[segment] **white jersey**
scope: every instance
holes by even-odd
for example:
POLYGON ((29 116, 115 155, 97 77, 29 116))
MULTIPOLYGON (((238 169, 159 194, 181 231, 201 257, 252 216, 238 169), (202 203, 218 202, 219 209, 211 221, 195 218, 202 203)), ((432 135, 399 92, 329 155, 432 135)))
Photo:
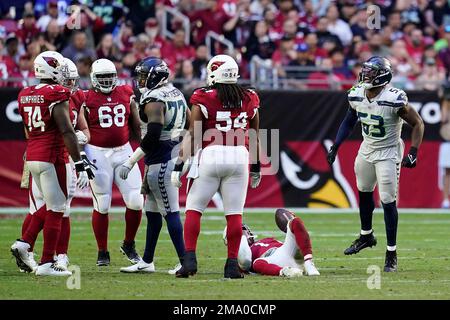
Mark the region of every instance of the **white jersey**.
MULTIPOLYGON (((160 102, 164 103, 164 121, 163 128, 161 133, 160 140, 171 140, 179 137, 185 126, 187 104, 184 96, 180 90, 176 88, 170 83, 169 83, 143 93, 140 99, 140 105, 142 109, 148 102, 160 102)), ((147 127, 146 123, 142 127, 142 137, 144 137, 146 133, 147 127)))
POLYGON ((348 92, 348 100, 351 108, 356 111, 362 127, 363 142, 359 150, 359 154, 367 161, 372 162, 389 159, 393 159, 397 162, 401 161, 403 155, 404 145, 401 139, 401 132, 403 123, 403 119, 398 114, 398 109, 407 106, 408 102, 406 94, 403 90, 387 86, 370 102, 366 95, 365 90, 362 86, 356 85, 348 92))

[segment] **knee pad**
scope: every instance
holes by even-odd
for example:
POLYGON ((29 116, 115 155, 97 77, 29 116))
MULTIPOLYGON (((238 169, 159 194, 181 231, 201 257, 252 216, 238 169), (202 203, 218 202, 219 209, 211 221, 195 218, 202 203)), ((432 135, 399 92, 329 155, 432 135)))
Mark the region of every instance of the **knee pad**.
POLYGON ((382 203, 387 204, 391 203, 395 201, 396 201, 396 195, 388 192, 380 192, 380 199, 382 203))
POLYGON ((97 211, 102 214, 107 214, 110 208, 111 202, 111 196, 107 194, 96 194, 94 198, 94 207, 96 210, 97 211))
POLYGON ((133 190, 128 193, 128 195, 124 196, 124 201, 126 205, 126 207, 132 210, 142 210, 144 205, 144 200, 143 196, 140 192, 140 190, 133 190))

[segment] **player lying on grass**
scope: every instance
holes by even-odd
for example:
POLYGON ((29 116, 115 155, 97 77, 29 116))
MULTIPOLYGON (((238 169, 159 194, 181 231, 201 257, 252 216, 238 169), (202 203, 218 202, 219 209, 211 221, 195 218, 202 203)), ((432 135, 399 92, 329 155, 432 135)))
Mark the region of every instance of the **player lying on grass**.
MULTIPOLYGON (((238 257, 239 266, 243 271, 259 273, 259 274, 272 276, 293 277, 302 276, 303 272, 309 276, 316 276, 320 275, 313 262, 312 251, 312 247, 309 235, 302 220, 290 211, 283 209, 277 209, 275 215, 275 219, 278 226, 286 235, 284 243, 273 238, 265 238, 255 242, 255 237, 247 226, 243 224, 243 232, 238 257), (304 261, 302 266, 301 260, 304 261)), ((227 243, 225 227, 224 236, 224 242, 227 243)))

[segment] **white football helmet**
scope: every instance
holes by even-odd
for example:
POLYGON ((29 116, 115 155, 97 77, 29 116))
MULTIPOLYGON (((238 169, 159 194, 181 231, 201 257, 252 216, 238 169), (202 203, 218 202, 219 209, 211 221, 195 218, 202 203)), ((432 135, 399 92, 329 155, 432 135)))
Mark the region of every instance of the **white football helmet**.
POLYGON ((71 60, 67 58, 63 58, 63 63, 66 65, 67 69, 67 74, 63 82, 63 85, 71 89, 73 93, 77 87, 77 82, 79 78, 79 76, 77 68, 75 64, 71 60))
POLYGON ((216 83, 230 84, 237 83, 239 76, 239 68, 235 60, 231 56, 225 55, 215 55, 209 62, 207 66, 207 81, 208 87, 216 83))
POLYGON ((54 81, 59 84, 62 84, 67 74, 67 67, 64 63, 64 58, 60 53, 53 51, 46 51, 41 53, 36 57, 34 61, 34 65, 35 77, 38 79, 49 79, 54 81))
POLYGON ((94 61, 92 65, 90 74, 92 86, 96 89, 100 90, 101 92, 106 94, 109 93, 116 87, 118 78, 116 68, 113 62, 107 59, 99 59, 94 61))

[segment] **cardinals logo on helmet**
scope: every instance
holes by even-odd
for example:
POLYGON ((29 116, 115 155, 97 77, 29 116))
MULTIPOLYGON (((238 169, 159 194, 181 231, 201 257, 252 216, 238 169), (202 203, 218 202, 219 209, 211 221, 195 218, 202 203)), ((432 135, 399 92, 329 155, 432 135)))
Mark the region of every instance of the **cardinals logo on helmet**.
POLYGON ((47 62, 47 64, 50 66, 54 68, 56 68, 60 65, 59 64, 58 60, 53 57, 45 57, 44 55, 43 59, 47 62))
POLYGON ((224 64, 226 62, 220 61, 216 61, 212 63, 211 67, 211 71, 213 71, 217 70, 220 66, 224 64))

